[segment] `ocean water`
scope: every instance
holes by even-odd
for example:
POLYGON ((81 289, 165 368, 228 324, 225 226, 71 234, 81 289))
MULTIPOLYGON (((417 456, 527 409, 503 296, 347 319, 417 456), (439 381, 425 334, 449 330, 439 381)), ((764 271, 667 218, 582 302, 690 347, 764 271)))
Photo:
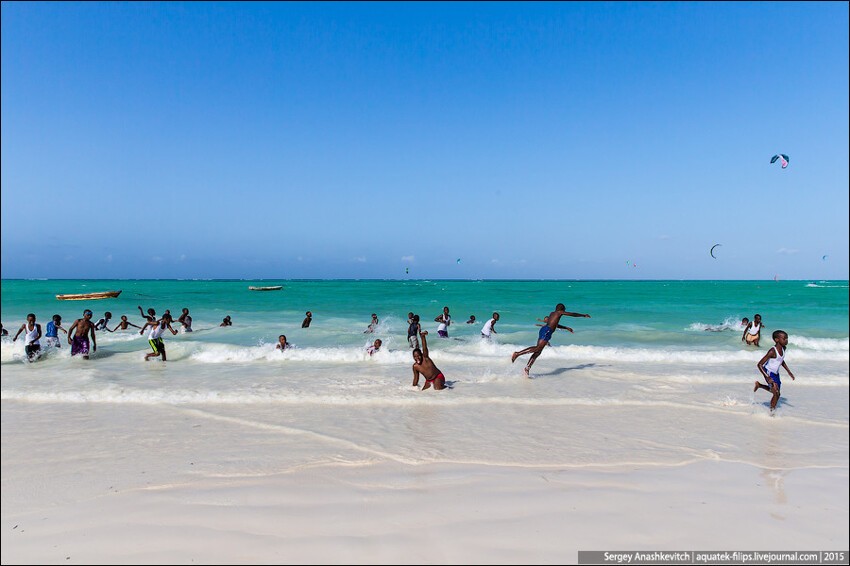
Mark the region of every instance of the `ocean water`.
POLYGON ((62 316, 65 329, 89 307, 98 319, 106 310, 142 325, 137 306, 175 315, 189 307, 195 332, 164 336, 169 361, 143 361, 150 347, 137 330, 97 334, 98 350, 89 361, 70 357, 67 343, 33 363, 24 362, 22 339, 2 342, 2 394, 5 424, 61 414, 61 408, 94 404, 115 408, 115 421, 102 424, 104 431, 123 429, 121 406, 154 411, 158 426, 179 426, 188 418, 226 423, 243 442, 238 452, 214 465, 219 473, 245 473, 246 460, 266 472, 329 462, 358 463, 391 460, 409 463, 454 462, 517 466, 679 465, 706 458, 750 463, 768 469, 848 465, 848 380, 850 373, 847 281, 398 281, 4 280, 2 284, 2 322, 13 336, 30 311, 44 327, 54 313, 62 316), (770 333, 779 328, 790 334, 786 361, 798 380, 783 375, 783 397, 776 415, 769 416, 767 392, 753 393, 757 362, 772 344, 770 333), (444 372, 451 390, 423 392, 412 387, 411 352, 406 339, 407 312, 420 314, 434 362, 444 372), (531 380, 521 375, 528 356, 511 363, 511 352, 536 344, 537 322, 559 303, 592 318, 562 318, 575 332, 558 331, 533 368, 531 380), (761 313, 765 327, 759 349, 742 344, 740 320, 761 313), (122 289, 120 298, 95 301, 57 301, 54 295, 122 289), (448 339, 438 339, 434 319, 448 305, 453 317, 448 339), (480 339, 480 329, 494 311, 501 313, 492 342, 480 339), (281 333, 296 347, 281 353, 273 347, 281 333), (370 358, 364 350, 376 337, 383 340, 383 349, 370 358), (284 285, 281 291, 249 292, 248 285, 284 285), (375 334, 364 334, 374 311, 381 322, 375 334), (311 328, 300 328, 307 309, 314 313, 311 328), (232 316, 233 327, 218 327, 224 315, 232 316), (273 449, 287 437, 286 451, 273 449), (465 324, 472 313, 478 322, 465 324))

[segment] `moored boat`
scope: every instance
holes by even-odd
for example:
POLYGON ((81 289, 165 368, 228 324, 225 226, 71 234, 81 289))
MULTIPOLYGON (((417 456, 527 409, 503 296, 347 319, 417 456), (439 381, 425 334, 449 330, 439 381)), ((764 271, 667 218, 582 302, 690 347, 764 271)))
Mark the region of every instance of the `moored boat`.
POLYGON ((59 300, 93 300, 110 298, 114 298, 119 296, 122 290, 118 290, 116 291, 110 291, 76 294, 59 294, 55 296, 59 300))
POLYGON ((248 289, 254 291, 266 291, 281 290, 283 286, 249 286, 248 289))

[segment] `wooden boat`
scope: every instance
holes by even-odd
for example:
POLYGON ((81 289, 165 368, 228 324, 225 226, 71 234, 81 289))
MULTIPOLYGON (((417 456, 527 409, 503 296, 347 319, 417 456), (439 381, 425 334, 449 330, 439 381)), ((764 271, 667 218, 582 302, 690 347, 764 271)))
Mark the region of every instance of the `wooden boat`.
POLYGON ((110 298, 114 298, 119 296, 122 290, 118 290, 116 291, 109 291, 78 294, 61 294, 55 296, 59 300, 93 300, 110 298))
POLYGON ((281 290, 283 286, 249 286, 248 289, 254 291, 268 291, 281 290))

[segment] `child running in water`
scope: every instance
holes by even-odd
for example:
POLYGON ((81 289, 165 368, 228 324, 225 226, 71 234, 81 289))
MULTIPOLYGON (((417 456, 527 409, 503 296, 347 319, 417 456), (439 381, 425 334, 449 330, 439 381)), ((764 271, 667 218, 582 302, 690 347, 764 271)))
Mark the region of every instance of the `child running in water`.
POLYGON ((45 342, 48 347, 52 347, 61 348, 61 343, 58 337, 58 331, 60 330, 67 334, 67 331, 61 327, 61 315, 55 314, 50 322, 47 323, 45 331, 45 342))
POLYGON ((142 328, 139 334, 143 334, 146 328, 150 327, 151 329, 148 335, 148 340, 153 352, 149 353, 145 355, 145 362, 154 357, 161 357, 164 363, 166 360, 166 352, 164 343, 162 336, 166 328, 171 331, 174 336, 178 332, 172 328, 170 324, 172 320, 171 315, 165 315, 158 321, 148 321, 142 328))
POLYGON ((33 362, 40 356, 40 344, 39 340, 42 336, 41 325, 36 323, 36 315, 31 313, 26 316, 26 322, 20 328, 13 338, 13 342, 17 340, 18 336, 24 332, 24 343, 25 353, 28 361, 33 362))
POLYGON ((795 377, 786 364, 784 359, 788 342, 788 336, 786 332, 781 330, 775 330, 772 335, 775 345, 764 355, 757 365, 760 372, 768 385, 755 381, 753 392, 763 389, 770 391, 773 395, 770 404, 771 414, 775 411, 780 395, 781 382, 779 374, 779 368, 783 367, 793 381, 795 377))
POLYGON ((91 321, 93 314, 91 310, 86 309, 83 313, 83 318, 77 319, 68 330, 68 341, 71 345, 71 356, 81 355, 85 359, 89 359, 90 350, 92 353, 96 352, 96 348, 95 325, 91 321), (91 337, 91 342, 89 339, 89 334, 91 337))
POLYGON ((512 363, 520 356, 530 353, 532 354, 524 370, 525 377, 529 377, 530 368, 548 344, 555 330, 561 328, 573 332, 571 328, 559 325, 560 317, 565 316, 590 318, 590 314, 575 313, 565 311, 565 305, 559 303, 554 310, 544 319, 545 323, 540 330, 537 344, 527 348, 518 352, 514 352, 511 359, 512 363))

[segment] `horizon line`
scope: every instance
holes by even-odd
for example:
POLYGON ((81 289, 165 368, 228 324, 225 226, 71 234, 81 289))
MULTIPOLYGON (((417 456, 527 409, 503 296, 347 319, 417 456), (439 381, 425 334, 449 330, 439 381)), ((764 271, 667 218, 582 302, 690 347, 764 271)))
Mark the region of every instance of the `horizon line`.
POLYGON ((647 282, 676 281, 680 282, 691 281, 699 282, 716 281, 732 282, 771 281, 775 282, 786 281, 850 281, 850 279, 799 278, 775 279, 769 278, 761 279, 628 279, 586 278, 496 278, 492 279, 486 278, 287 278, 144 278, 35 278, 0 278, 0 282, 5 281, 202 281, 225 282, 249 282, 254 281, 271 282, 290 281, 294 282, 313 281, 451 281, 464 282, 493 281, 566 282, 647 282))

